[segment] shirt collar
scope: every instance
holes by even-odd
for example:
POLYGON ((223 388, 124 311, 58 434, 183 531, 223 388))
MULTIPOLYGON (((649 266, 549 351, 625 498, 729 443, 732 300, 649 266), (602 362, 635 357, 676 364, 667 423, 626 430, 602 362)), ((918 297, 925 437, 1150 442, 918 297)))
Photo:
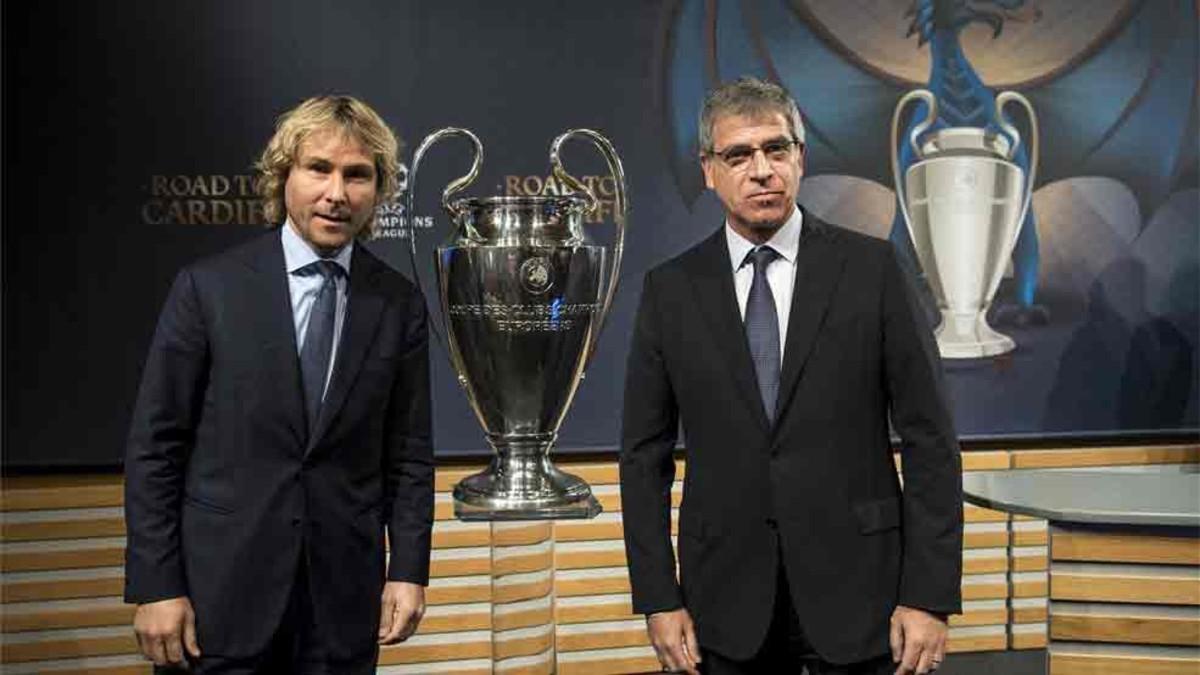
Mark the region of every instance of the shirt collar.
POLYGON ((296 231, 289 216, 281 228, 281 238, 287 272, 291 274, 321 259, 327 259, 332 260, 340 266, 349 278, 353 248, 353 242, 341 248, 334 256, 325 258, 319 256, 302 237, 296 231))
MULTIPOLYGON (((791 264, 795 261, 798 250, 803 217, 801 209, 797 206, 789 217, 764 245, 769 246, 779 254, 780 258, 791 264)), ((758 246, 744 238, 731 227, 727 219, 725 228, 726 238, 732 267, 735 272, 741 267, 749 252, 758 246)))

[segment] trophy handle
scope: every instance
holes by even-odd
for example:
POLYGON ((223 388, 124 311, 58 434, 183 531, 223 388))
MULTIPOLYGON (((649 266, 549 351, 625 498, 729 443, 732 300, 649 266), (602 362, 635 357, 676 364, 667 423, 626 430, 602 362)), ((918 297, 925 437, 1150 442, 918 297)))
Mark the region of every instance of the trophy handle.
POLYGON ((1012 247, 1021 233, 1026 216, 1031 205, 1032 194, 1038 168, 1039 138, 1039 129, 1036 115, 1032 106, 1028 99, 1015 91, 1005 91, 996 96, 995 112, 998 126, 1013 140, 1008 159, 1011 161, 1015 159, 1021 140, 1018 131, 1006 119, 1003 112, 1004 106, 1014 101, 1024 107, 1029 117, 1030 129, 1029 153, 1030 157, 1030 166, 1027 178, 1027 183, 1017 227, 1013 235, 1012 247))
MULTIPOLYGON (((444 138, 456 135, 466 136, 472 143, 474 148, 474 157, 472 165, 468 173, 450 182, 442 192, 442 206, 451 217, 453 222, 461 223, 460 214, 449 202, 451 196, 469 186, 478 175, 483 156, 483 150, 481 142, 475 134, 464 128, 447 127, 434 132, 425 137, 414 153, 408 181, 404 212, 409 224, 409 256, 413 281, 421 295, 425 298, 417 267, 415 244, 416 235, 414 201, 418 168, 423 157, 430 147, 444 138)), ((449 344, 446 337, 448 333, 447 318, 443 313, 440 331, 436 320, 430 322, 435 335, 444 347, 449 344)), ((468 224, 468 236, 474 237, 478 236, 468 224)))
POLYGON ((615 181, 616 199, 614 218, 617 230, 613 251, 612 266, 605 292, 600 315, 584 361, 585 367, 590 363, 596 349, 599 335, 606 321, 617 286, 622 259, 628 212, 627 187, 622 164, 611 142, 599 132, 589 129, 582 128, 569 130, 556 137, 551 145, 550 156, 554 176, 573 190, 583 194, 587 200, 586 211, 593 212, 599 204, 598 197, 581 182, 566 172, 560 158, 561 145, 568 139, 577 135, 587 137, 602 154, 615 181))
POLYGON ((915 157, 919 158, 921 153, 917 141, 918 137, 928 129, 937 120, 937 101, 933 93, 925 89, 916 89, 905 94, 898 102, 894 111, 891 128, 891 163, 898 201, 911 241, 916 241, 904 191, 904 185, 899 163, 899 147, 898 143, 900 119, 905 107, 913 100, 918 99, 925 101, 929 108, 926 118, 914 127, 908 139, 915 157))

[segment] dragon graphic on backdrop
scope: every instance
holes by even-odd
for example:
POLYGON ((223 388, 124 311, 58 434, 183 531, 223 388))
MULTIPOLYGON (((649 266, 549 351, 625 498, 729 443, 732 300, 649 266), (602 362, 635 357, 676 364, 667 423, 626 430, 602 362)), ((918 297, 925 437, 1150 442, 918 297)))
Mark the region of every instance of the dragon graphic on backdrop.
MULTIPOLYGON (((985 85, 964 52, 959 37, 962 30, 973 22, 985 23, 993 30, 993 38, 1000 36, 1006 20, 1035 20, 1041 15, 1023 0, 991 0, 995 8, 982 8, 962 0, 950 1, 918 0, 908 12, 913 18, 908 33, 919 35, 918 45, 929 44, 931 63, 928 87, 938 101, 938 115, 930 131, 951 127, 980 127, 996 133, 1001 133, 994 115, 996 98, 995 91, 985 85)), ((1030 209, 1026 215, 1012 255, 1014 271, 1014 287, 1017 310, 1013 312, 1015 321, 1044 323, 1046 310, 1033 304, 1037 283, 1038 250, 1034 209, 1030 209)), ((897 207, 889 238, 911 266, 914 258, 902 211, 897 207)), ((911 144, 903 143, 898 150, 901 174, 916 161, 911 144)), ((917 106, 903 137, 908 139, 913 129, 928 115, 927 106, 923 102, 917 106)), ((1013 160, 1028 176, 1030 166, 1027 145, 1021 144, 1013 160)))
MULTIPOLYGON (((891 187, 887 124, 896 101, 907 89, 929 87, 940 101, 938 126, 993 127, 995 91, 1005 87, 1027 95, 1040 117, 1043 144, 1036 188, 1072 177, 1105 176, 1128 187, 1146 220, 1176 191, 1197 185, 1196 0, 1057 0, 895 0, 743 0, 681 0, 671 15, 663 84, 669 152, 680 192, 690 205, 704 189, 696 163, 696 124, 699 102, 712 84, 746 74, 779 82, 798 98, 807 128, 806 175, 847 175, 891 187), (962 43, 964 33, 984 25, 995 44, 1007 28, 1034 23, 1051 10, 1061 27, 1092 17, 1097 28, 1069 53, 1055 56, 1053 67, 1023 71, 1010 64, 1023 57, 1021 46, 1053 44, 1059 37, 1042 33, 1014 45, 1010 54, 991 55, 1001 81, 988 81, 962 43), (928 67, 923 73, 911 65, 917 51, 927 51, 928 67)), ((1013 254, 1013 272, 1001 310, 1014 324, 1041 323, 1047 316, 1039 304, 1039 236, 1037 216, 1031 208, 1013 254)), ((906 229, 897 208, 889 235, 915 266, 906 229)), ((900 160, 905 167, 914 161, 906 143, 900 160)), ((924 119, 923 103, 907 119, 924 119)), ((1015 160, 1026 169, 1029 161, 1022 151, 1015 160)))

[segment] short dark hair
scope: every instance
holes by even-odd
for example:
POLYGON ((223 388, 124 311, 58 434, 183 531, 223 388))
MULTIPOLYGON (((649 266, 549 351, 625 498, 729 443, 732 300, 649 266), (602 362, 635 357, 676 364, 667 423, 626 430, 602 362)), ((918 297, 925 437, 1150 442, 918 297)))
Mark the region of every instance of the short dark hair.
POLYGON ((805 130, 797 104, 788 92, 779 85, 749 76, 743 76, 731 82, 724 83, 709 91, 704 100, 699 119, 699 149, 703 154, 713 151, 712 126, 717 117, 730 115, 760 116, 775 113, 781 114, 788 120, 793 139, 803 145, 805 141, 805 130))

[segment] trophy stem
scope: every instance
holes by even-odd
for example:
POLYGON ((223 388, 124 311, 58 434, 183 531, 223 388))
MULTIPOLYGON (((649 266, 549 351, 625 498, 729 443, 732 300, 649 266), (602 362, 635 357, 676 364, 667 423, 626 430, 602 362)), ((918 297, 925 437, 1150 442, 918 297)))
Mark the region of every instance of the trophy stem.
POLYGON ((1015 347, 1015 342, 1007 336, 993 329, 986 321, 986 307, 980 310, 963 313, 956 313, 947 308, 942 308, 942 322, 934 332, 940 355, 944 358, 977 358, 994 356, 1012 351, 1015 347))
POLYGON ((454 489, 455 516, 466 521, 569 519, 586 519, 598 515, 602 509, 586 482, 578 477, 558 470, 549 459, 549 452, 557 435, 552 433, 520 435, 487 434, 495 453, 487 469, 464 479, 454 489))

